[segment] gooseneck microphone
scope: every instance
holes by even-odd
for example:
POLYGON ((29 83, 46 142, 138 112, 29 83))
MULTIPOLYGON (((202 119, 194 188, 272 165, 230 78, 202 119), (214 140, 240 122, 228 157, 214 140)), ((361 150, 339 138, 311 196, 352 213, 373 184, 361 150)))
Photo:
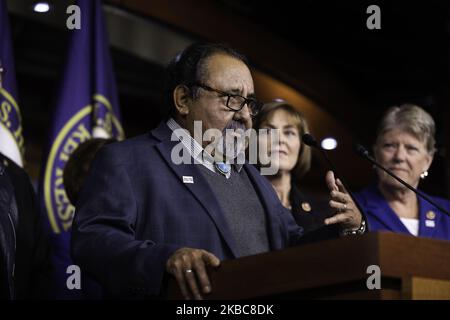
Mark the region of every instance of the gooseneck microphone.
POLYGON ((309 134, 303 134, 302 139, 303 142, 307 145, 313 148, 315 148, 319 150, 334 173, 336 178, 339 178, 345 188, 353 201, 360 212, 362 216, 363 221, 366 221, 366 227, 368 227, 367 224, 367 219, 365 213, 362 208, 358 202, 354 197, 348 186, 348 185, 340 174, 339 174, 337 169, 333 162, 329 158, 327 153, 326 150, 321 147, 313 136, 309 134))
POLYGON ((410 185, 392 172, 377 162, 374 158, 370 156, 368 150, 360 144, 354 144, 353 148, 355 152, 363 158, 367 160, 377 167, 385 172, 406 187, 425 200, 439 210, 449 216, 450 214, 448 211, 437 204, 426 195, 419 190, 410 185))

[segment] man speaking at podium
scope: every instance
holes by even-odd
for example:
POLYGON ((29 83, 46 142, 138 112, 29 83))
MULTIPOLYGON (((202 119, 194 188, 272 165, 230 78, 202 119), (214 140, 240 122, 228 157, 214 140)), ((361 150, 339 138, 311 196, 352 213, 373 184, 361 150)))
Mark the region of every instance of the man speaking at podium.
MULTIPOLYGON (((296 243, 303 234, 303 229, 296 224, 291 215, 281 204, 273 188, 254 166, 247 164, 229 164, 219 161, 205 147, 209 144, 202 141, 203 133, 212 128, 222 133, 225 129, 249 129, 253 126, 251 117, 257 113, 261 105, 254 97, 253 80, 245 58, 227 46, 215 44, 193 44, 174 59, 167 69, 166 94, 167 104, 171 109, 169 117, 148 134, 104 147, 98 154, 77 205, 72 236, 72 253, 76 263, 102 285, 110 297, 156 297, 161 295, 167 274, 175 277, 184 297, 188 299, 200 299, 212 290, 206 270, 208 266, 217 267, 221 261, 285 248, 296 243), (175 163, 173 154, 181 142, 190 162, 175 163), (195 121, 201 121, 202 131, 195 135, 195 121)), ((358 229, 361 224, 361 214, 355 209, 345 211, 347 216, 340 215, 335 223, 343 223, 346 228, 358 229)), ((327 185, 336 188, 333 178, 329 180, 327 185)))

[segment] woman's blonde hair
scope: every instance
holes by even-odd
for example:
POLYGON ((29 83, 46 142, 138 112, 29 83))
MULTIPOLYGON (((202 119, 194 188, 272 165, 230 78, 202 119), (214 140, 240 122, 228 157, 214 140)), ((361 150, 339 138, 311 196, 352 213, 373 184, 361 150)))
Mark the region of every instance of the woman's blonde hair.
POLYGON ((291 123, 298 128, 299 138, 301 143, 297 162, 291 173, 291 175, 296 183, 308 172, 311 166, 311 149, 302 142, 301 138, 305 133, 309 133, 308 123, 302 113, 296 110, 293 106, 286 102, 281 101, 265 103, 263 107, 254 120, 254 129, 259 130, 264 123, 278 110, 284 110, 289 114, 291 123))
POLYGON ((384 115, 377 132, 376 144, 378 144, 380 138, 388 131, 395 129, 399 129, 411 134, 424 143, 429 154, 434 154, 435 150, 435 123, 431 115, 422 108, 413 104, 402 104, 404 105, 390 107, 384 115))

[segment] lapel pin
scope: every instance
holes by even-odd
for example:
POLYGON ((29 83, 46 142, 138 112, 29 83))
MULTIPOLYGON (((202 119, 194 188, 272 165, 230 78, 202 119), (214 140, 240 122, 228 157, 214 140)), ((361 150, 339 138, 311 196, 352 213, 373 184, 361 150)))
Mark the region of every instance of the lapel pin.
POLYGON ((194 182, 193 177, 191 176, 184 176, 182 177, 183 179, 183 183, 187 184, 189 183, 193 184, 194 182))
POLYGON ((426 218, 431 220, 435 219, 436 215, 433 211, 431 211, 431 210, 426 213, 426 218))
POLYGON ((306 212, 310 212, 312 208, 311 209, 311 205, 307 202, 302 202, 301 206, 304 211, 306 212))
POLYGON ((425 220, 425 223, 426 227, 434 228, 435 226, 435 221, 433 220, 425 220))

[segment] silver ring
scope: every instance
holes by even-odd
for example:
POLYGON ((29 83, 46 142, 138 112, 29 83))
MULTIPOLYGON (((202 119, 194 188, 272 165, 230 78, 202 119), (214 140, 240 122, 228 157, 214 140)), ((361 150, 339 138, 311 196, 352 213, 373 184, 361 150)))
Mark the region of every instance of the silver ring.
POLYGON ((344 204, 344 208, 343 211, 346 211, 348 209, 347 204, 344 204))
POLYGON ((184 271, 187 273, 191 273, 194 271, 192 269, 188 269, 184 271))

